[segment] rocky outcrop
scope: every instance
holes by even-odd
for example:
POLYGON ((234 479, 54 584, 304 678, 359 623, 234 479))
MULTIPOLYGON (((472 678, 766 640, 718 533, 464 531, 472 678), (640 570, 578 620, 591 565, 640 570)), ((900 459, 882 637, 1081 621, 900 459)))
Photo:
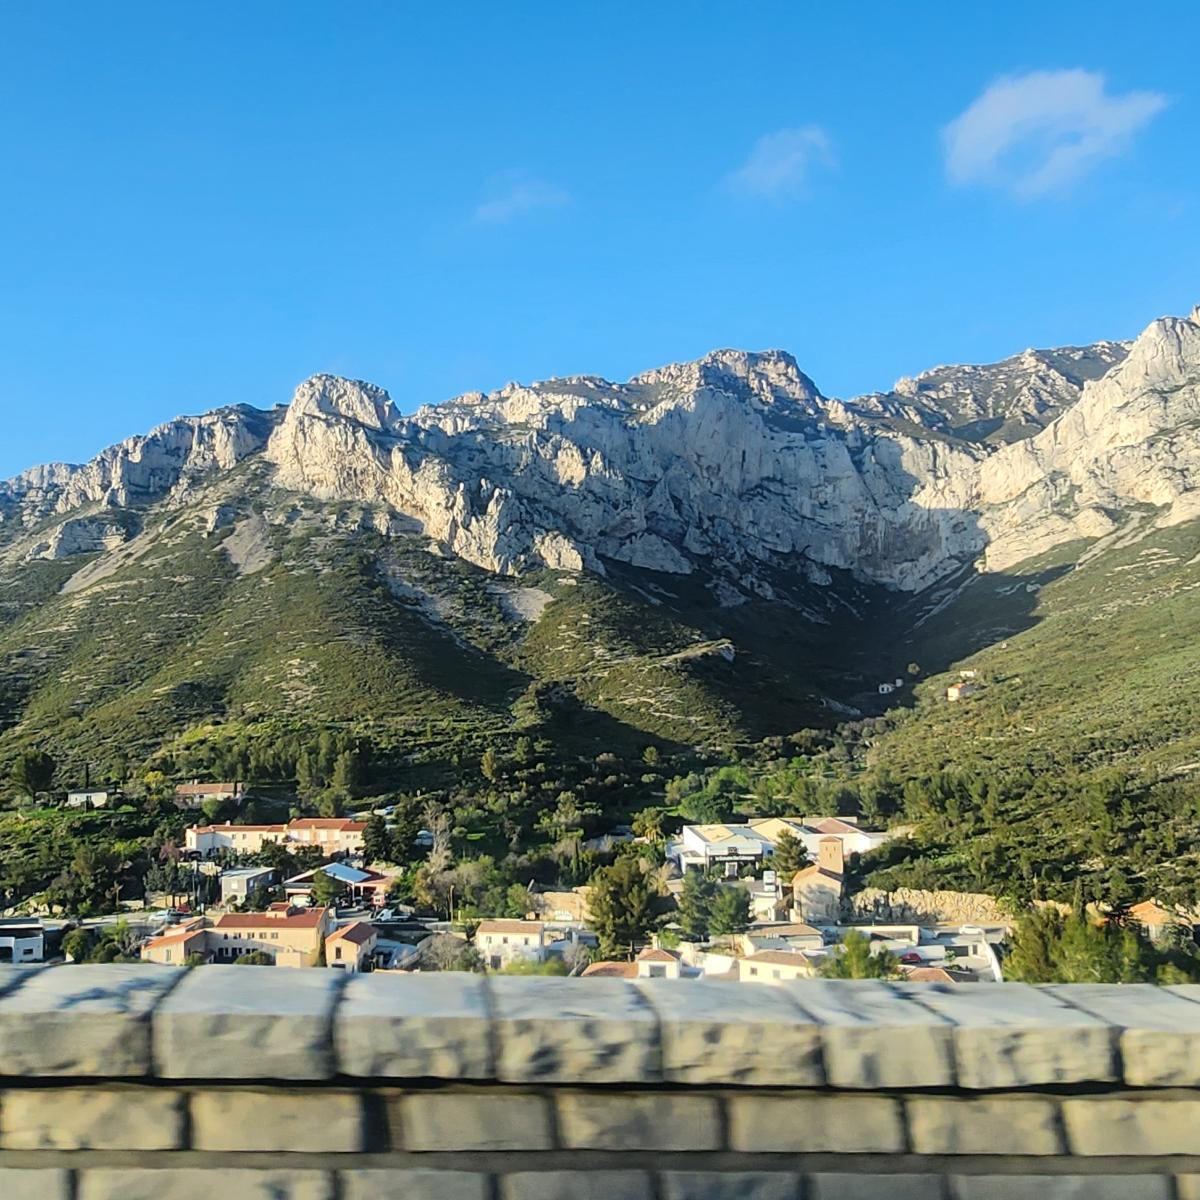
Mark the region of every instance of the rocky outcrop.
POLYGON ((1131 516, 1164 521, 1197 514, 1196 477, 1200 469, 1200 317, 1155 321, 1135 343, 1028 352, 991 367, 939 368, 882 393, 841 402, 824 396, 787 353, 724 351, 636 376, 623 385, 586 375, 468 395, 403 416, 385 391, 370 384, 320 374, 301 385, 288 408, 265 413, 239 406, 176 421, 114 447, 84 467, 46 467, 0 486, 0 530, 62 524, 40 534, 38 553, 54 555, 95 547, 120 534, 120 522, 107 523, 101 510, 187 500, 197 486, 255 456, 278 489, 329 502, 351 502, 378 514, 370 523, 383 530, 408 517, 444 550, 498 574, 514 575, 534 566, 603 572, 618 563, 674 575, 701 574, 723 604, 772 593, 771 579, 788 570, 812 582, 828 582, 833 570, 898 590, 917 591, 971 563, 998 570, 1068 540, 1104 538, 1119 532, 1131 516), (85 517, 94 524, 69 527, 64 521, 85 517))

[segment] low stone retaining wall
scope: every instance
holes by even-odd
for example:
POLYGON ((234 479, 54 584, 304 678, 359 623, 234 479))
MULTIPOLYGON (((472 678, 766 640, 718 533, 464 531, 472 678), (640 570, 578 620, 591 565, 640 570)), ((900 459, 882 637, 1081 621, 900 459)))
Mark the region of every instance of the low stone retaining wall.
POLYGON ((116 965, 0 969, 0 1198, 8 1200, 518 1200, 1001 1200, 1010 1196, 1044 1200, 1200 1200, 1200 987, 941 985, 801 981, 777 987, 720 982, 375 974, 215 966, 190 971, 116 965))
POLYGON ((890 891, 865 887, 850 900, 852 912, 856 919, 922 923, 975 924, 1003 924, 1013 921, 1012 913, 1003 903, 989 894, 900 888, 890 891))

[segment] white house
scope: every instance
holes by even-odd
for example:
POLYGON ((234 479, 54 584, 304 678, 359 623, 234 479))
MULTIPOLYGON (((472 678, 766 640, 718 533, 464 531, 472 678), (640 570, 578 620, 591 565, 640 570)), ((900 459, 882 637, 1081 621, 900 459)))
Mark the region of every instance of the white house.
POLYGON ((36 963, 44 960, 44 930, 41 920, 37 918, 0 918, 0 964, 36 963))
POLYGON ((716 865, 726 865, 734 874, 741 864, 759 862, 773 851, 773 840, 757 832, 752 821, 748 824, 725 823, 721 824, 687 825, 682 828, 677 850, 678 858, 682 867, 699 867, 705 870, 716 865))
POLYGON ((96 809, 105 808, 109 805, 112 794, 106 790, 87 789, 68 792, 66 802, 68 807, 79 809, 96 809))
POLYGON ((546 932, 544 923, 537 921, 500 919, 482 921, 476 929, 474 946, 489 969, 501 969, 518 958, 541 964, 546 959, 546 932))

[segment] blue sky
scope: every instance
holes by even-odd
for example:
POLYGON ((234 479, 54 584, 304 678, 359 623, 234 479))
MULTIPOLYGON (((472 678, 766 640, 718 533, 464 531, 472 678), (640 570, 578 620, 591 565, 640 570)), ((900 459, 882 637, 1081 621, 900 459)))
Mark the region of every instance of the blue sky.
POLYGON ((380 382, 405 410, 467 390, 571 372, 618 377, 720 346, 787 347, 828 395, 852 395, 944 361, 987 361, 1033 346, 1131 336, 1158 314, 1187 311, 1200 297, 1200 7, 1175 5, 1168 21, 1137 18, 1126 4, 880 5, 552 3, 428 4, 171 2, 0 4, 0 163, 0 478, 47 459, 79 460, 173 415, 241 401, 269 408, 316 370, 380 382))

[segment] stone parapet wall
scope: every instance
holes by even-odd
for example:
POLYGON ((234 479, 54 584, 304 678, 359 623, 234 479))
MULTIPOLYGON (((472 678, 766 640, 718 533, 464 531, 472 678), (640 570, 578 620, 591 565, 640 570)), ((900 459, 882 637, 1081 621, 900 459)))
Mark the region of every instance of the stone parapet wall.
POLYGON ((207 967, 190 970, 113 965, 0 969, 0 1199, 5 1200, 243 1200, 425 1200, 584 1200, 627 1196, 649 1200, 906 1200, 985 1200, 992 1197, 1200 1200, 1200 987, 885 984, 806 980, 776 987, 722 982, 286 972, 269 968, 207 967))

